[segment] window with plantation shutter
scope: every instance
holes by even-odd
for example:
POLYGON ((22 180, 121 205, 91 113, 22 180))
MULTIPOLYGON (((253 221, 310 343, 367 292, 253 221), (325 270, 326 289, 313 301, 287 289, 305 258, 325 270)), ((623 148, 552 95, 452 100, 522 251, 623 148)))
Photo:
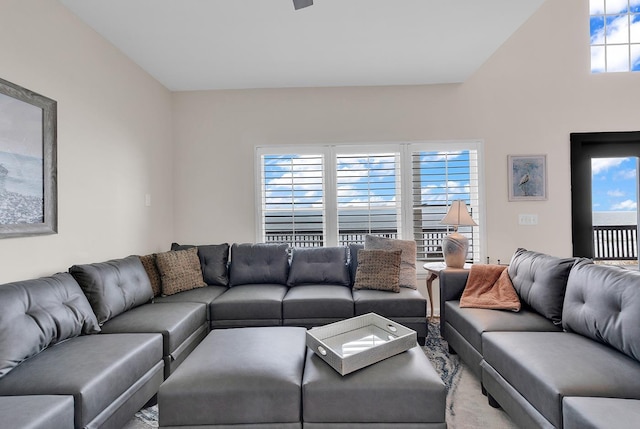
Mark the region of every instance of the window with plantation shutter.
POLYGON ((257 241, 288 243, 295 247, 332 246, 363 243, 366 235, 371 234, 391 238, 416 240, 419 261, 442 261, 441 240, 452 229, 440 223, 453 200, 464 200, 478 226, 459 228, 459 232, 468 236, 470 241, 469 261, 481 261, 483 229, 481 186, 481 141, 464 142, 403 143, 285 147, 256 147, 257 208, 256 213, 257 241))
POLYGON ((343 245, 354 243, 364 243, 365 235, 370 234, 397 239, 399 235, 401 214, 400 187, 400 153, 381 153, 377 154, 363 153, 355 154, 337 154, 336 159, 336 180, 337 196, 338 244, 343 245))
MULTIPOLYGON (((478 166, 478 149, 463 149, 448 151, 424 150, 411 151, 411 158, 413 207, 413 230, 418 250, 418 259, 428 261, 438 261, 443 260, 441 244, 442 238, 450 232, 452 227, 440 224, 453 200, 461 200, 465 202, 471 216, 480 225, 480 208, 478 166)), ((479 228, 460 226, 458 232, 469 237, 469 253, 467 259, 471 261, 479 261, 479 228)))
POLYGON ((262 176, 261 185, 262 205, 261 210, 262 214, 261 225, 265 242, 288 243, 296 247, 308 247, 321 246, 325 244, 323 179, 324 175, 324 156, 320 154, 281 154, 271 155, 265 154, 260 157, 262 176))

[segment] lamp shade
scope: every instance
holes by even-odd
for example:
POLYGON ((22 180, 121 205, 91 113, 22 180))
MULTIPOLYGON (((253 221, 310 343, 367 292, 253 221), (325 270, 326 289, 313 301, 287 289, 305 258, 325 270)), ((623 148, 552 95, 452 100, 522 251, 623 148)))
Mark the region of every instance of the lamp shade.
POLYGON ((461 200, 454 200, 451 204, 450 208, 445 217, 441 220, 441 224, 447 225, 458 226, 462 225, 465 226, 477 226, 477 224, 471 217, 468 211, 465 203, 461 200))

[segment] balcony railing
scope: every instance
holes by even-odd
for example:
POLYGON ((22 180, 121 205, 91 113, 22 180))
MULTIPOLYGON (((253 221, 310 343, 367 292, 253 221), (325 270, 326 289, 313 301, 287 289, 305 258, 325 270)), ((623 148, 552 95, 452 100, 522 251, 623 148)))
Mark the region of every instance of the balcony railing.
MULTIPOLYGON (((443 259, 441 243, 444 237, 449 233, 444 226, 441 228, 429 228, 418 231, 418 235, 415 240, 417 245, 417 260, 424 261, 442 261, 443 259)), ((294 233, 290 231, 271 231, 266 233, 265 241, 275 243, 288 243, 295 247, 319 247, 324 245, 324 239, 322 233, 315 231, 297 231, 294 233)), ((358 244, 363 244, 365 240, 365 236, 369 234, 389 238, 398 238, 398 232, 381 229, 371 231, 357 230, 345 231, 339 234, 339 245, 358 244)), ((471 234, 464 234, 468 236, 470 245, 469 251, 469 255, 473 255, 473 239, 471 234)))
POLYGON ((601 225, 593 227, 594 253, 593 260, 638 260, 637 225, 601 225))

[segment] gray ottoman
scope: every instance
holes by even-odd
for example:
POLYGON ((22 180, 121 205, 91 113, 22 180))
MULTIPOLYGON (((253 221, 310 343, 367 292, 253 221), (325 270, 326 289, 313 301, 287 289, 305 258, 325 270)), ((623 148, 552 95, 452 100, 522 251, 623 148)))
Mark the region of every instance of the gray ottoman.
POLYGON ((420 348, 415 348, 343 377, 306 347, 305 329, 297 327, 257 327, 214 330, 208 335, 184 362, 161 386, 158 393, 159 423, 162 428, 282 429, 319 428, 349 429, 394 428, 412 429, 422 428, 445 429, 445 386, 420 348))
POLYGON ((304 428, 314 429, 325 428, 343 429, 400 428, 408 429, 419 428, 446 429, 445 417, 446 387, 420 347, 415 347, 410 350, 344 376, 340 375, 314 353, 308 349, 303 380, 303 414, 304 428))
POLYGON ((305 341, 305 329, 297 327, 262 327, 213 330, 161 386, 158 393, 159 425, 163 428, 173 428, 198 426, 198 428, 226 428, 301 429, 300 407, 301 399, 301 383, 306 350, 305 341))

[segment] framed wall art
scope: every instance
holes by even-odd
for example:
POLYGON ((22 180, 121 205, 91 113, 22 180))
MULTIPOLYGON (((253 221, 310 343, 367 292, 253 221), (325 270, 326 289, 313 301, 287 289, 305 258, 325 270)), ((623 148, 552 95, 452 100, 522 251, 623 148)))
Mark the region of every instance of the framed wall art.
POLYGON ((57 161, 56 157, 57 141, 57 105, 55 101, 4 80, 0 79, 0 238, 53 234, 57 232, 57 161))
POLYGON ((546 162, 546 155, 508 155, 508 175, 509 201, 534 201, 547 200, 547 185, 546 162))

